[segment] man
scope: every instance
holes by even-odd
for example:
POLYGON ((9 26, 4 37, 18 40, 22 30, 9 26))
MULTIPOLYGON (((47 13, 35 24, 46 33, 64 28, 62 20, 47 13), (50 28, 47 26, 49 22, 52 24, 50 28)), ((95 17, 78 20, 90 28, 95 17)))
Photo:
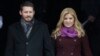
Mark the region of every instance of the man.
POLYGON ((3 27, 3 18, 0 14, 0 56, 2 56, 4 52, 3 49, 4 51, 4 45, 2 44, 4 40, 2 39, 4 39, 3 32, 4 34, 3 27))
POLYGON ((0 29, 1 29, 3 25, 3 20, 1 15, 0 17, 0 29))
POLYGON ((46 24, 43 23, 38 21, 34 18, 35 12, 34 7, 32 3, 28 1, 24 2, 22 5, 21 3, 19 14, 22 16, 21 21, 16 23, 9 27, 8 34, 7 44, 6 48, 7 47, 6 49, 5 56, 54 56, 54 51, 53 46, 51 42, 51 40, 46 24))

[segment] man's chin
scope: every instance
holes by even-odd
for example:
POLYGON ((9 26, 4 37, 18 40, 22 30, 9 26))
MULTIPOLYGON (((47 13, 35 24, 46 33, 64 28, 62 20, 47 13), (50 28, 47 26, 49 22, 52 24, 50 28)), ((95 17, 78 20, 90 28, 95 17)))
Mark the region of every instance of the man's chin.
POLYGON ((31 22, 33 20, 24 20, 27 22, 31 22))
POLYGON ((32 20, 25 20, 26 22, 30 22, 32 20))

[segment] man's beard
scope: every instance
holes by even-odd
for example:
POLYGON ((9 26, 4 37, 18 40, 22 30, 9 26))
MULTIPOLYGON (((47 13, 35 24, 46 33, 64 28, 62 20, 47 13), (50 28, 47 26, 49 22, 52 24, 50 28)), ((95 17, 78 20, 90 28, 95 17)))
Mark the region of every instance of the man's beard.
POLYGON ((27 20, 24 21, 31 23, 30 22, 34 21, 33 20, 33 17, 29 16, 25 18, 29 19, 27 20))

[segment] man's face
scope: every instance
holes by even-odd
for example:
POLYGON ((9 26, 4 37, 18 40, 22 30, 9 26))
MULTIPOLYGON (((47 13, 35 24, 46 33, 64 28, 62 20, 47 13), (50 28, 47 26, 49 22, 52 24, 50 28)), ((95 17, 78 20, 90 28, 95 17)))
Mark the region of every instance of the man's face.
POLYGON ((32 20, 34 16, 35 12, 33 8, 34 7, 24 6, 20 12, 20 14, 24 20, 28 22, 32 20))

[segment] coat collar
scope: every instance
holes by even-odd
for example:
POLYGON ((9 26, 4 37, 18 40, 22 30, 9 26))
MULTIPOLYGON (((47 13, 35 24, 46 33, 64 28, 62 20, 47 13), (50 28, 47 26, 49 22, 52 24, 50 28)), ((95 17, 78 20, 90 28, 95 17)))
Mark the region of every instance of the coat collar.
POLYGON ((36 34, 38 27, 39 29, 39 24, 37 20, 35 20, 33 26, 32 24, 32 29, 30 34, 28 38, 27 39, 26 35, 24 31, 24 29, 21 24, 21 23, 22 22, 18 23, 17 28, 19 34, 22 34, 20 35, 23 40, 23 38, 27 40, 26 41, 30 40, 32 37, 33 36, 36 34))

